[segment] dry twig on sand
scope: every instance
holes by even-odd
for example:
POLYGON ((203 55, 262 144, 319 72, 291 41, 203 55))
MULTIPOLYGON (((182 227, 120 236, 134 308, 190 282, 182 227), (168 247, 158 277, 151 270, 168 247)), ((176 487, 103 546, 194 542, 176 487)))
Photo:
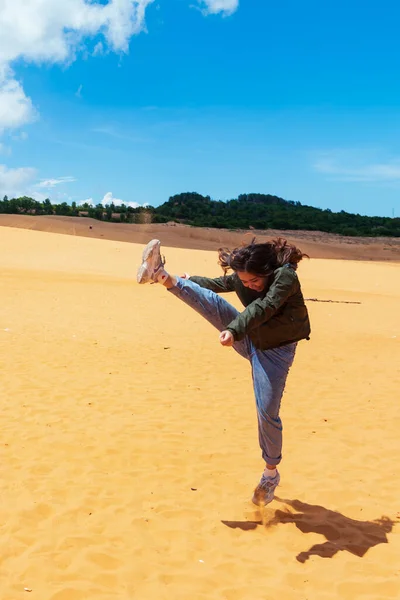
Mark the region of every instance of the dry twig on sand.
POLYGON ((319 302, 332 303, 336 303, 355 304, 361 304, 361 302, 353 301, 332 300, 331 299, 325 300, 323 300, 315 298, 305 298, 305 301, 319 302))

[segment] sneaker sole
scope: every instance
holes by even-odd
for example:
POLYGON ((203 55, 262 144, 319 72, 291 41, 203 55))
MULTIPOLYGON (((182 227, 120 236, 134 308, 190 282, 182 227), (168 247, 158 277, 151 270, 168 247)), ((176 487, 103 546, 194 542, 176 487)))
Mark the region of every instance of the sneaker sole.
POLYGON ((149 280, 146 264, 142 264, 139 268, 138 270, 136 280, 137 278, 137 283, 142 284, 147 283, 149 280))
POLYGON ((160 246, 161 244, 160 240, 154 239, 148 243, 143 251, 142 256, 142 263, 138 270, 137 275, 137 283, 142 284, 147 283, 150 279, 148 275, 147 266, 147 261, 156 246, 160 246))

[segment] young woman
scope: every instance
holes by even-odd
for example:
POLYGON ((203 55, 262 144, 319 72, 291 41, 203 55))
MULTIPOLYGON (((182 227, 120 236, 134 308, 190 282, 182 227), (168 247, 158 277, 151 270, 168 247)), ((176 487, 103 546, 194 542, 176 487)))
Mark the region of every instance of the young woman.
POLYGON ((298 264, 306 254, 280 238, 267 243, 254 243, 230 251, 226 249, 219 249, 219 263, 224 271, 224 276, 213 279, 186 275, 179 277, 170 275, 165 269, 165 260, 161 257, 159 240, 151 240, 143 251, 142 263, 137 272, 137 283, 159 282, 173 294, 199 313, 220 331, 219 342, 224 346, 231 346, 242 356, 250 361, 257 409, 259 442, 266 466, 252 499, 255 504, 267 504, 273 500, 274 492, 280 481, 280 475, 276 468, 282 457, 282 424, 279 414, 281 401, 288 373, 293 361, 298 340, 309 339, 310 325, 308 316, 296 270, 298 264), (245 308, 241 313, 217 294, 235 291, 245 308), (228 270, 232 270, 233 274, 227 275, 228 270))

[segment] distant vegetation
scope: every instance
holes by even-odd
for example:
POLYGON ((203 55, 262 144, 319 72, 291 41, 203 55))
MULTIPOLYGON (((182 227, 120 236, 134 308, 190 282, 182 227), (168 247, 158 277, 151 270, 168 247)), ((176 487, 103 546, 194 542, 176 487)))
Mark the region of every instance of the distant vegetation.
POLYGON ((161 223, 173 221, 199 227, 223 228, 232 230, 253 228, 260 230, 268 229, 321 231, 349 236, 383 236, 400 237, 400 218, 378 217, 370 217, 341 211, 335 213, 328 209, 324 210, 274 196, 256 193, 239 195, 237 199, 222 201, 213 200, 209 197, 192 192, 175 195, 162 205, 156 208, 150 206, 135 208, 125 205, 117 206, 113 204, 92 206, 86 203, 78 207, 74 201, 71 205, 66 203, 54 204, 48 199, 43 202, 39 202, 29 197, 24 197, 9 199, 6 195, 0 203, 0 213, 38 215, 59 215, 81 217, 91 217, 99 220, 115 222, 142 223, 148 222, 161 223))

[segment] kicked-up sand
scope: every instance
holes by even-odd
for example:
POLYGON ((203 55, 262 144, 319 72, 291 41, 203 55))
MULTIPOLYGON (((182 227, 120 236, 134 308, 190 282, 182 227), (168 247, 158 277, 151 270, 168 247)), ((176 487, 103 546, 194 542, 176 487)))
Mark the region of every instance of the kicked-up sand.
MULTIPOLYGON (((308 302, 313 331, 311 341, 300 342, 283 400, 284 453, 277 499, 261 512, 249 501, 262 471, 249 363, 218 343, 218 334, 208 323, 159 285, 136 285, 135 275, 142 249, 141 245, 2 227, 0 231, 1 302, 0 323, 1 399, 0 600, 30 597, 40 600, 354 600, 400 599, 399 470, 400 264, 313 259, 302 262, 298 271, 306 297, 340 302, 308 302)), ((164 248, 170 271, 219 276, 215 252, 164 248)))

